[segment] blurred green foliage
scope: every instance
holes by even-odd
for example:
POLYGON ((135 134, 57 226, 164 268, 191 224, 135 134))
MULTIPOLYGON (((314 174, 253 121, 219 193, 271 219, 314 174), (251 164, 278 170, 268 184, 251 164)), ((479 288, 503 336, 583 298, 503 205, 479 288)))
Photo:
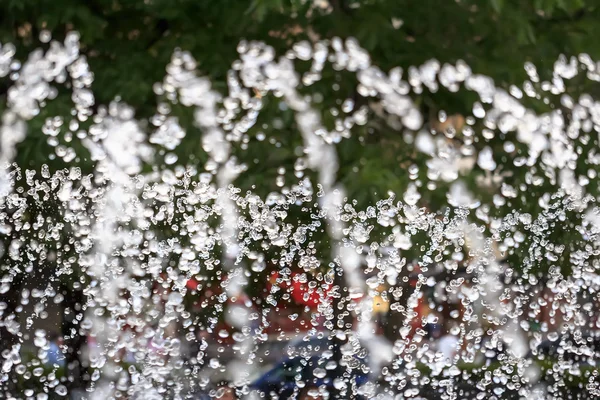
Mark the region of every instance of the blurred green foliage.
MULTIPOLYGON (((526 77, 523 67, 524 61, 532 61, 542 71, 549 71, 559 54, 575 55, 584 52, 595 58, 600 57, 600 47, 596 39, 600 33, 600 4, 592 0, 538 0, 530 2, 511 0, 410 1, 406 0, 334 0, 326 11, 315 6, 318 2, 296 0, 208 1, 186 0, 92 0, 83 2, 75 0, 8 0, 0 3, 0 42, 11 42, 16 45, 21 59, 40 44, 37 38, 41 29, 49 29, 58 40, 69 30, 79 30, 83 47, 95 76, 94 91, 98 103, 106 104, 118 96, 136 108, 139 117, 148 117, 154 112, 157 100, 151 86, 164 77, 164 69, 176 47, 190 51, 199 62, 199 71, 212 79, 215 88, 226 90, 226 73, 236 56, 236 45, 242 38, 266 41, 282 55, 292 42, 308 38, 310 32, 318 38, 355 37, 372 56, 373 63, 385 70, 398 66, 418 65, 432 58, 451 63, 463 59, 477 72, 491 76, 499 85, 520 84, 526 77)), ((382 153, 375 150, 383 141, 374 139, 366 146, 353 140, 343 146, 344 164, 363 156, 363 171, 345 182, 358 188, 377 187, 380 193, 395 186, 394 180, 386 179, 386 170, 396 177, 398 158, 403 158, 402 151, 382 153), (371 157, 369 151, 377 152, 384 157, 371 157)), ((48 105, 48 110, 34 122, 22 154, 29 163, 46 159, 51 149, 36 142, 45 140, 39 129, 45 116, 68 112, 70 100, 66 95, 48 105)), ((424 93, 417 101, 424 106, 467 114, 474 99, 473 93, 424 93)), ((401 143, 403 138, 395 132, 377 132, 378 139, 401 143)), ((353 82, 342 81, 338 94, 350 93, 353 82)), ((199 141, 195 139, 197 146, 181 146, 181 151, 201 153, 199 141)), ((188 137, 198 138, 188 117, 188 137)), ((286 119, 285 130, 293 129, 293 119, 286 119)), ((342 174, 353 174, 352 170, 343 165, 342 174)), ((0 92, 0 100, 7 94, 0 92)), ((323 85, 332 85, 324 80, 323 85)))

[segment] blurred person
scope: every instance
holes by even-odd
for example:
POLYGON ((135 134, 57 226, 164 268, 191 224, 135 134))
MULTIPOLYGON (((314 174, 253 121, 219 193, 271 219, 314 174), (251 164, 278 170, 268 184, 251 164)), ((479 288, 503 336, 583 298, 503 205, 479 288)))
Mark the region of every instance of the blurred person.
POLYGON ((47 352, 47 357, 46 365, 58 365, 64 368, 65 362, 65 357, 63 353, 59 347, 63 344, 63 340, 57 332, 51 332, 49 335, 49 348, 47 352))
POLYGON ((102 351, 99 343, 97 337, 91 334, 87 334, 87 346, 88 358, 94 358, 99 357, 102 351))
POLYGON ((427 318, 427 323, 425 327, 429 340, 438 340, 442 335, 442 331, 443 327, 439 316, 436 311, 431 311, 427 318))

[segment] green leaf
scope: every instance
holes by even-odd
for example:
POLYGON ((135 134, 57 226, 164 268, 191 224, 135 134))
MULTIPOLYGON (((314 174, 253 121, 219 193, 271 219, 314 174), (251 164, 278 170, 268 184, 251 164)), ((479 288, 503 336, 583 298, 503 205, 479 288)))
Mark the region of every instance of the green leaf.
POLYGON ((493 8, 497 13, 501 13, 504 6, 504 0, 491 0, 491 4, 493 8))

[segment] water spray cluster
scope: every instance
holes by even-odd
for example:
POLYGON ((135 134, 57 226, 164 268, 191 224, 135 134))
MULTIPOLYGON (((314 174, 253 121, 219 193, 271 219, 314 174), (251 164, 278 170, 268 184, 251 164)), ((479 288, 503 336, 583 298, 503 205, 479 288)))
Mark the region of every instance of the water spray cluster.
MULTIPOLYGON (((568 81, 583 73, 596 81, 598 65, 586 56, 557 60, 551 80, 542 82, 533 65, 525 65, 530 79, 521 87, 497 88, 491 78, 473 73, 465 63, 443 64, 434 60, 415 68, 381 71, 354 39, 296 43, 281 58, 266 43, 242 42, 227 77, 228 93, 219 93, 198 71, 197 63, 188 51, 175 50, 164 79, 153 87, 159 101, 155 115, 148 120, 136 119, 135 110, 117 99, 109 105, 95 104, 92 74, 74 32, 62 44, 54 41, 21 64, 10 44, 0 46, 0 78, 11 80, 0 130, 0 230, 3 240, 0 292, 0 324, 3 334, 0 381, 7 398, 45 399, 65 395, 84 376, 89 398, 181 399, 208 385, 207 371, 226 372, 243 396, 251 396, 250 378, 261 366, 258 347, 269 339, 265 329, 291 283, 300 280, 320 299, 305 335, 328 335, 343 343, 341 351, 324 351, 327 368, 344 370, 333 384, 345 399, 359 394, 368 398, 417 398, 426 386, 448 399, 466 397, 460 382, 468 381, 474 398, 499 398, 512 391, 522 398, 547 397, 578 376, 580 391, 598 395, 597 372, 582 367, 578 359, 593 363, 597 356, 586 335, 598 332, 597 305, 600 219, 597 202, 599 103, 586 94, 576 99, 566 93, 568 81), (416 165, 406 170, 411 182, 404 193, 389 193, 374 204, 362 205, 347 196, 338 179, 338 143, 352 138, 353 129, 379 117, 403 132, 406 144, 427 157, 424 176, 416 165), (294 127, 303 142, 296 163, 298 180, 262 197, 251 188, 237 186, 236 179, 250 170, 243 156, 268 99, 276 99, 294 113, 294 127), (62 160, 67 167, 53 170, 46 164, 39 171, 14 164, 19 143, 26 137, 28 124, 57 94, 58 87, 71 91, 72 115, 47 117, 42 130, 54 152, 49 158, 62 160), (464 126, 435 131, 412 100, 424 92, 472 90, 479 98, 464 126), (326 68, 355 74, 357 95, 368 102, 344 99, 331 130, 323 121, 312 89, 326 68), (434 312, 453 299, 461 306, 451 312, 450 333, 458 338, 457 354, 448 360, 425 339, 426 329, 438 317, 420 319, 417 309, 427 289, 435 290, 434 312), (49 345, 43 332, 28 333, 37 318, 46 319, 49 303, 64 304, 68 324, 65 373, 44 369, 49 345), (190 134, 171 111, 175 105, 192 109, 206 161, 200 164, 177 158, 177 148, 190 134), (390 335, 377 332, 372 299, 377 297, 389 304, 390 311, 400 316, 390 335), (433 211, 420 204, 422 194, 448 184, 447 207, 433 211), (537 346, 547 339, 562 349, 554 366, 542 372, 537 346), (203 357, 211 351, 203 332, 232 340, 230 344, 210 345, 234 355, 226 364, 218 357, 203 357), (475 169, 482 171, 478 186, 494 191, 491 202, 469 189, 463 178, 475 169), (369 382, 359 387, 350 382, 356 358, 365 358, 369 382), (272 269, 278 273, 275 283, 255 297, 247 295, 272 269), (552 111, 540 115, 525 106, 525 99, 547 103, 558 100, 552 111), (533 332, 531 322, 546 313, 554 324, 533 332), (510 165, 525 178, 508 181, 500 165, 510 165), (24 285, 28 275, 46 274, 44 284, 24 285), (533 216, 518 205, 534 201, 539 212, 533 216), (549 188, 539 199, 528 198, 530 189, 549 188), (91 159, 94 169, 83 171, 77 160, 91 159), (568 228, 575 240, 563 241, 560 230, 568 228), (188 348, 199 343, 200 355, 189 357, 188 348), (79 337, 88 337, 88 346, 72 347, 79 337), (18 381, 31 388, 22 393, 15 392, 18 381), (196 316, 189 303, 197 299, 194 305, 205 317, 196 316), (220 329, 223 317, 232 330, 220 329), (537 386, 550 375, 550 386, 537 386), (297 63, 309 65, 300 74, 297 63), (491 146, 501 136, 501 148, 491 146)), ((441 123, 450 117, 440 112, 441 123)))

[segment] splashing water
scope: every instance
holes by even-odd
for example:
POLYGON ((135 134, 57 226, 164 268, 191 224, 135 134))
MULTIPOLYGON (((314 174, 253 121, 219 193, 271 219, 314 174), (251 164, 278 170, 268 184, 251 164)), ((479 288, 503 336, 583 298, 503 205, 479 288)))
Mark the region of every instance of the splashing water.
POLYGON ((0 46, 0 78, 12 80, 0 130, 0 228, 3 238, 0 291, 1 381, 4 397, 24 397, 42 399, 83 391, 89 398, 182 399, 210 389, 214 380, 231 380, 241 396, 252 396, 257 375, 270 362, 263 347, 296 335, 303 344, 287 350, 306 364, 315 364, 310 378, 295 370, 296 387, 347 398, 501 398, 511 392, 522 398, 560 396, 565 385, 589 396, 598 395, 596 364, 598 327, 597 308, 600 217, 597 204, 599 105, 589 94, 574 99, 565 94, 568 81, 584 70, 587 79, 597 80, 597 64, 585 56, 556 61, 552 82, 539 82, 534 65, 525 65, 531 81, 506 91, 460 62, 453 66, 433 60, 421 66, 386 73, 372 64, 369 56, 354 39, 296 43, 283 58, 263 42, 242 42, 238 46, 239 57, 227 75, 228 95, 213 90, 209 79, 197 75, 195 59, 186 51, 175 51, 163 81, 154 85, 160 104, 151 120, 136 119, 135 110, 118 100, 108 105, 95 104, 92 75, 73 32, 62 44, 52 41, 48 51, 34 51, 23 65, 16 64, 14 45, 0 46), (416 164, 408 169, 409 182, 404 193, 389 193, 371 205, 349 199, 338 177, 340 144, 373 119, 405 133, 405 143, 426 157, 424 174, 416 164), (296 182, 287 185, 283 165, 274 191, 263 197, 257 189, 238 186, 238 178, 253 171, 242 159, 251 137, 268 141, 263 132, 253 133, 272 99, 293 113, 301 144, 294 166, 296 182), (72 93, 72 119, 47 117, 42 131, 65 168, 23 169, 14 162, 31 121, 66 82, 72 93), (333 70, 354 73, 358 98, 341 101, 331 131, 316 105, 318 92, 307 95, 330 63, 333 70), (440 114, 438 125, 426 121, 411 98, 424 90, 474 91, 479 98, 468 118, 440 114), (176 106, 191 108, 206 158, 201 166, 178 158, 175 152, 190 136, 171 109, 176 106), (27 333, 59 307, 64 344, 56 353, 43 330, 27 333), (293 299, 304 306, 285 322, 303 321, 291 334, 276 326, 277 317, 293 299), (426 193, 447 187, 447 203, 441 209, 426 209, 426 193), (540 116, 526 106, 526 101, 559 100, 551 111, 540 116), (315 338, 330 340, 317 358, 308 349, 315 338), (76 162, 89 157, 94 167, 85 172, 76 162), (441 338, 429 339, 439 325, 446 331, 441 338), (477 191, 464 177, 477 173, 477 191), (43 283, 27 282, 27 277, 44 275, 43 283), (513 163, 514 173, 501 168, 513 163))

